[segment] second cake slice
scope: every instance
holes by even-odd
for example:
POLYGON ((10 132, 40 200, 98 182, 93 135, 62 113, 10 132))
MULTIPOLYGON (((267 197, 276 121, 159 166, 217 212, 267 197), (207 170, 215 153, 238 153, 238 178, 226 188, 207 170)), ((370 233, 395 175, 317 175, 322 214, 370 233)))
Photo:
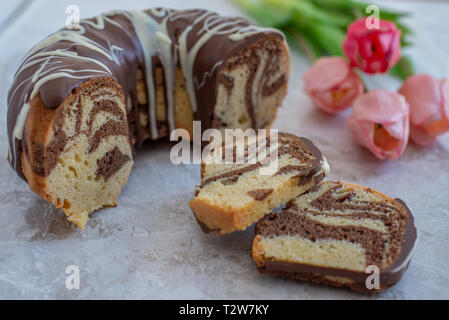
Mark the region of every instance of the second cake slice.
POLYGON ((413 216, 405 203, 401 200, 392 198, 366 187, 335 181, 326 181, 321 183, 307 193, 300 196, 290 202, 287 209, 267 215, 257 223, 255 229, 256 236, 253 243, 252 256, 260 272, 334 286, 345 286, 358 291, 367 292, 382 291, 398 282, 408 266, 417 236, 413 216), (377 285, 375 275, 369 276, 377 270, 377 285))
MULTIPOLYGON (((273 210, 313 187, 327 175, 329 168, 326 160, 318 149, 310 140, 285 133, 278 133, 275 145, 271 136, 266 139, 267 157, 258 158, 259 161, 251 162, 244 164, 209 163, 203 162, 201 166, 201 185, 197 187, 195 197, 190 203, 191 208, 204 232, 216 231, 220 235, 245 229, 273 210), (276 151, 275 161, 270 157, 276 151), (269 155, 271 161, 266 161, 269 155)), ((249 142, 242 147, 246 156, 256 147, 254 143, 249 142)), ((234 145, 232 149, 234 161, 236 156, 236 148, 234 145)))

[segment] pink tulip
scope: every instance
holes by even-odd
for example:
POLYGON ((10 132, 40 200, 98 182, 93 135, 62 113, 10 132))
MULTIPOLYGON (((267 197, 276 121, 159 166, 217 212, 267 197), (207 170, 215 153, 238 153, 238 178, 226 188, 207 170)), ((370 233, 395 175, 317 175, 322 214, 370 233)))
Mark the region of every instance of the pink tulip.
POLYGON ((346 37, 343 43, 343 49, 346 55, 351 60, 351 66, 356 66, 367 73, 383 73, 391 69, 399 60, 401 56, 401 46, 400 42, 401 32, 393 22, 379 20, 379 29, 368 29, 366 23, 368 18, 362 18, 352 23, 348 28, 346 37))
POLYGON ((347 61, 340 57, 325 57, 317 60, 315 64, 302 76, 305 83, 305 91, 317 107, 329 113, 334 113, 350 107, 356 97, 363 93, 363 86, 359 77, 350 67, 347 61))
POLYGON ((404 151, 408 141, 409 133, 409 107, 405 99, 402 95, 382 90, 373 90, 357 98, 353 105, 353 115, 347 121, 349 127, 354 137, 357 142, 371 151, 380 159, 395 159, 401 156, 404 151))
POLYGON ((427 75, 415 75, 408 78, 401 87, 398 92, 404 96, 410 105, 410 137, 416 143, 423 146, 431 143, 442 133, 449 131, 449 86, 445 78, 438 80, 431 76, 427 75))

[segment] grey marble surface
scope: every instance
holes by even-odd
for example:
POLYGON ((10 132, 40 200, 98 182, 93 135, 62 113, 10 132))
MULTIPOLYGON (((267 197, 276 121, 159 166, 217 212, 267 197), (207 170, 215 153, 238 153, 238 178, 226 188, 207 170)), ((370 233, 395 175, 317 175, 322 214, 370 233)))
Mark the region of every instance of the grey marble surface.
MULTIPOLYGON (((253 228, 222 237, 202 234, 187 204, 199 179, 199 165, 174 166, 169 159, 170 144, 164 142, 148 143, 136 157, 134 170, 118 201, 118 206, 93 213, 84 233, 66 221, 63 214, 33 194, 7 164, 6 116, 1 117, 0 144, 0 213, 0 298, 7 299, 137 298, 274 299, 390 299, 449 298, 449 151, 449 134, 444 135, 432 146, 422 149, 410 143, 402 159, 395 161, 380 161, 355 144, 344 121, 350 110, 333 118, 314 109, 302 92, 301 73, 308 68, 307 60, 293 52, 289 94, 273 127, 309 137, 319 146, 330 162, 331 177, 370 186, 395 197, 402 197, 414 212, 420 239, 408 271, 397 285, 381 294, 363 295, 343 290, 260 275, 249 256, 253 235, 253 228), (65 284, 68 276, 65 272, 67 265, 77 265, 80 271, 80 289, 68 290, 65 284)), ((82 17, 87 17, 112 9, 145 8, 162 4, 157 1, 133 1, 128 4, 115 1, 42 1, 26 4, 24 10, 16 11, 17 2, 5 5, 6 9, 0 15, 0 94, 0 114, 6 115, 6 94, 21 58, 34 43, 60 27, 65 21, 65 6, 73 3, 79 5, 82 17)), ((418 69, 439 76, 449 76, 446 53, 449 49, 448 34, 438 30, 447 30, 449 26, 446 15, 449 5, 443 2, 416 2, 402 1, 398 4, 388 1, 389 5, 402 6, 415 14, 410 23, 419 27, 411 55, 419 62, 418 69)), ((164 5, 178 8, 197 7, 211 8, 225 14, 240 14, 233 5, 225 1, 164 1, 164 5)), ((369 86, 396 90, 399 82, 383 77, 368 79, 369 86)))

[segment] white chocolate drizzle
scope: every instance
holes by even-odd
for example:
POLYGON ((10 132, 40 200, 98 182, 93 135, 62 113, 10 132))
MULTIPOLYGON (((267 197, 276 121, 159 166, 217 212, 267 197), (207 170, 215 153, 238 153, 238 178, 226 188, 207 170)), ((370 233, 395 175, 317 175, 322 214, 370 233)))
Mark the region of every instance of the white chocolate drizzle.
POLYGON ((174 94, 176 63, 172 48, 172 43, 167 31, 167 20, 170 16, 170 10, 166 9, 155 10, 150 11, 158 17, 164 17, 160 23, 154 18, 142 11, 132 11, 125 13, 132 23, 141 44, 145 59, 145 72, 147 92, 150 124, 151 136, 154 140, 158 138, 158 132, 156 114, 156 92, 153 73, 152 57, 158 56, 163 67, 165 79, 167 106, 167 118, 170 132, 175 129, 174 108, 174 94))

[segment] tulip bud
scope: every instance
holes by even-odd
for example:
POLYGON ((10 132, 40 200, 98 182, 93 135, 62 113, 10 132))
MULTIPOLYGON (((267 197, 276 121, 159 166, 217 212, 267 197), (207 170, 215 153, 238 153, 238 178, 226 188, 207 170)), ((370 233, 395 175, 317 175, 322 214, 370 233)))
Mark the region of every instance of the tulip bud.
POLYGON ((359 77, 350 67, 347 61, 340 57, 326 57, 318 59, 315 63, 303 76, 305 83, 305 92, 309 95, 315 106, 326 112, 335 113, 351 106, 356 97, 363 93, 363 85, 359 77))
POLYGON ((348 28, 346 37, 343 43, 343 49, 346 55, 351 60, 351 66, 355 66, 367 73, 383 73, 391 69, 399 60, 401 56, 401 46, 400 42, 401 32, 392 21, 379 20, 379 29, 368 29, 366 23, 366 18, 362 18, 352 23, 348 28))
POLYGON ((404 151, 408 141, 409 133, 409 107, 405 99, 402 95, 382 90, 373 90, 359 97, 354 101, 353 108, 353 115, 347 121, 349 127, 356 141, 363 146, 367 148, 379 158, 384 159, 388 158, 393 160, 401 156, 404 151))
POLYGON ((410 138, 416 143, 420 145, 427 145, 435 141, 438 135, 449 131, 449 86, 445 78, 438 80, 431 76, 427 75, 415 75, 408 78, 403 84, 398 92, 404 96, 410 105, 410 138))

